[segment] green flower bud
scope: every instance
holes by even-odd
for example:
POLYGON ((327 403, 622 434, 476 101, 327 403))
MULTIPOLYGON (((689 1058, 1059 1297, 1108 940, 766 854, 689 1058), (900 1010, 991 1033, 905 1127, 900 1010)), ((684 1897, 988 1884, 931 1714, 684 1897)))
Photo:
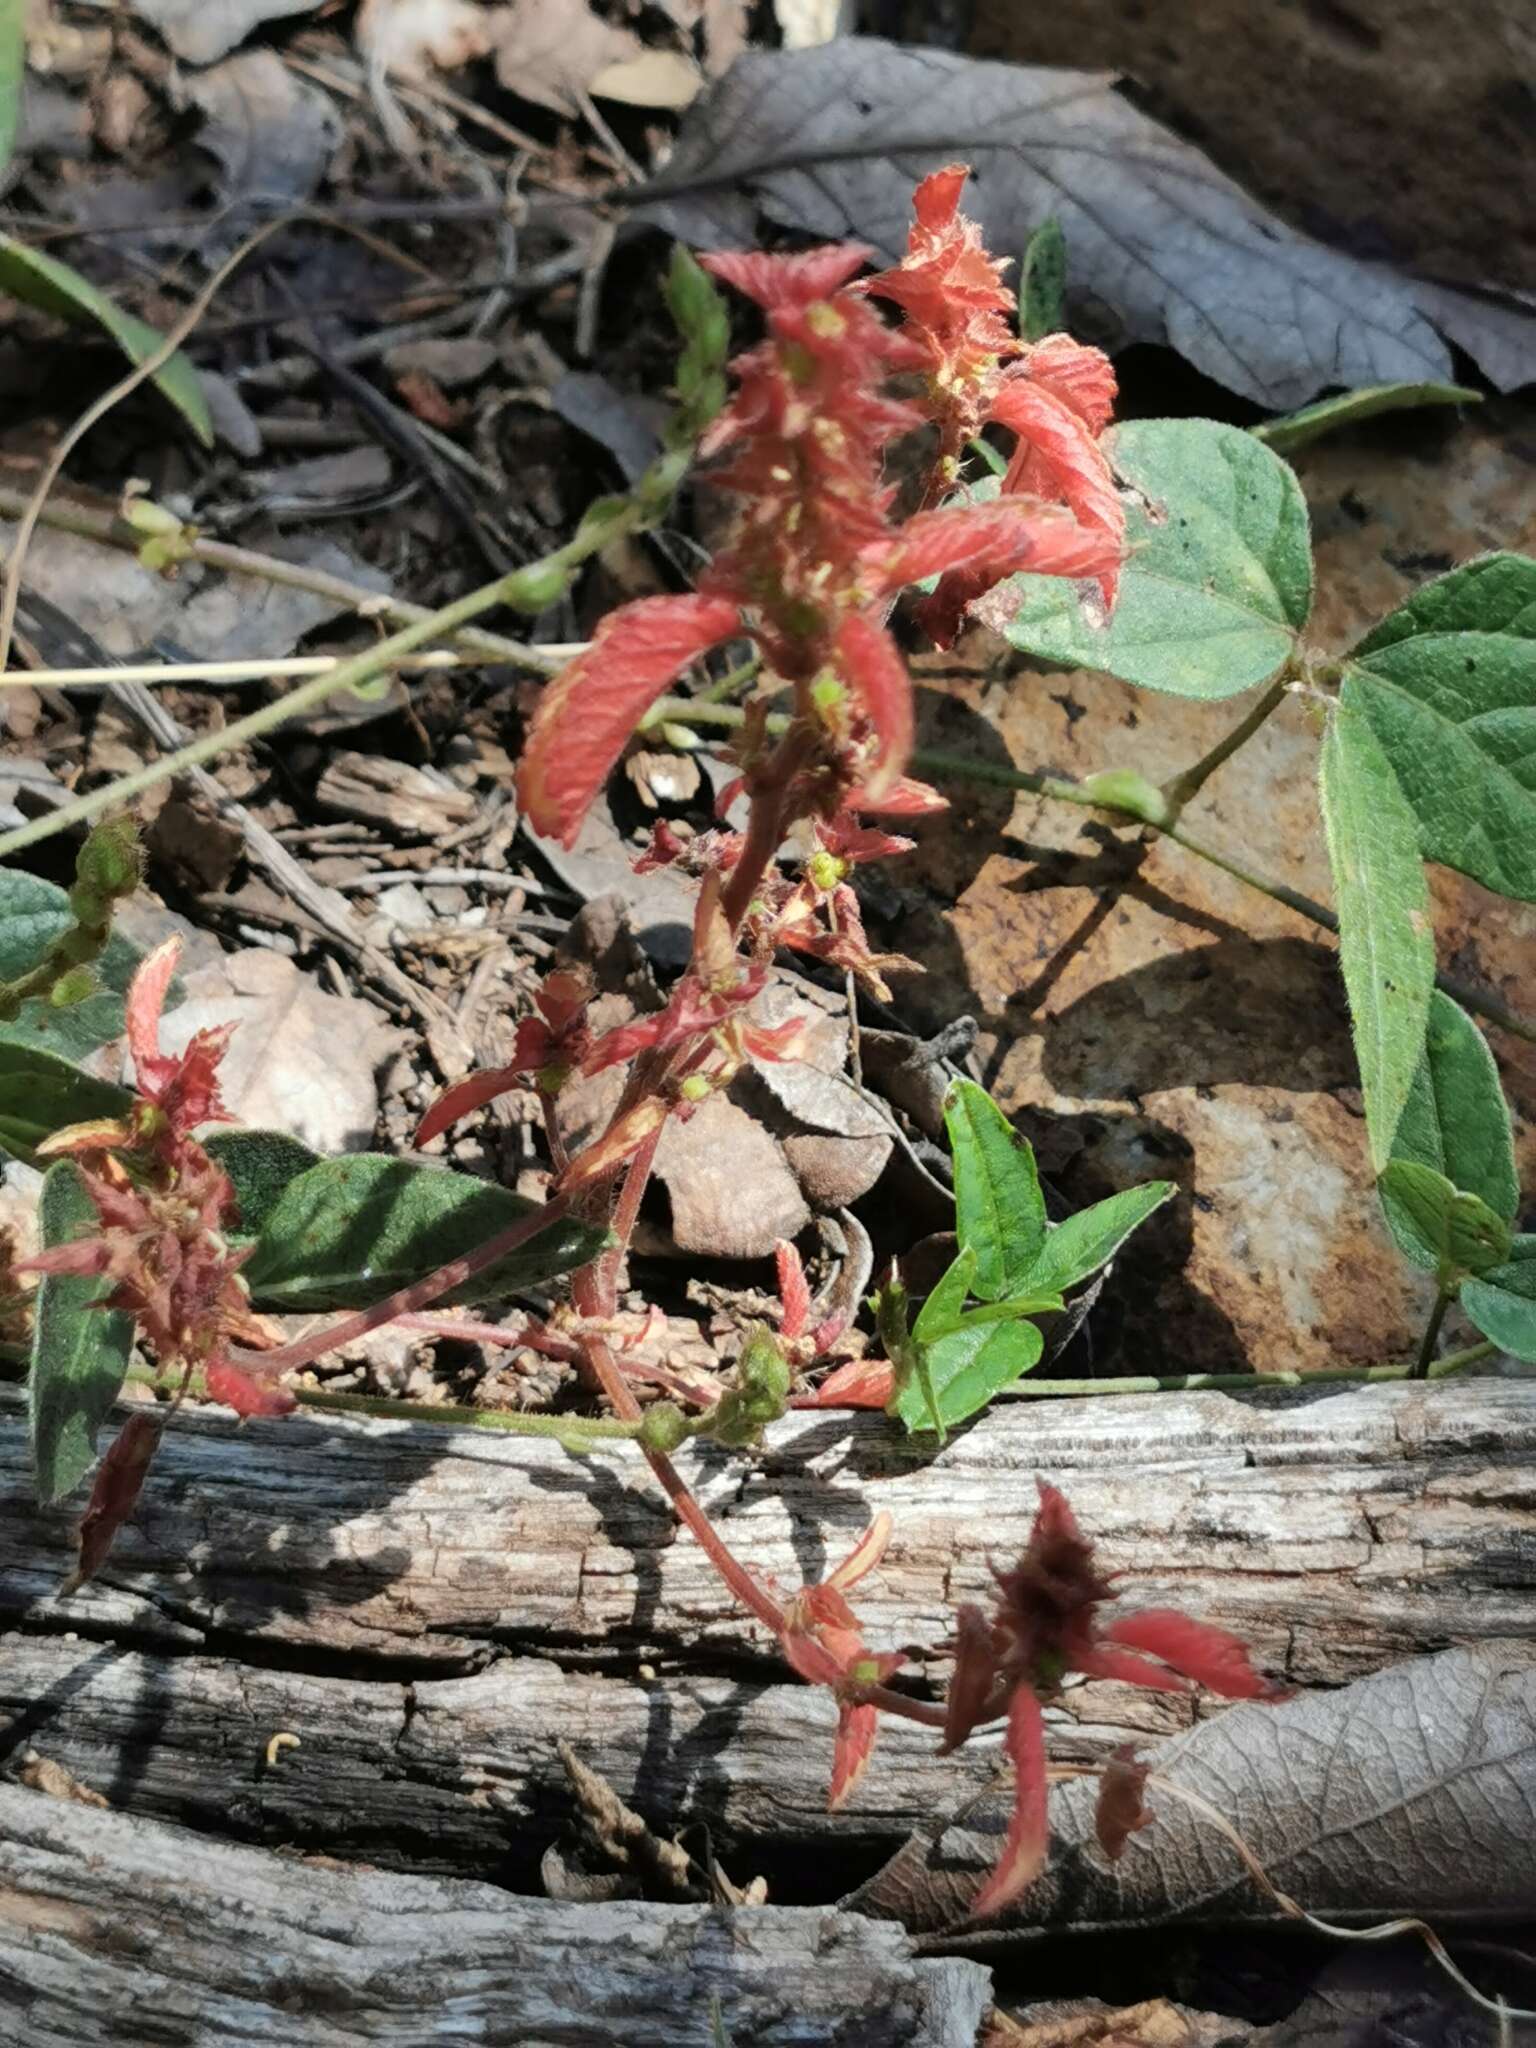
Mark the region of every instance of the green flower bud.
POLYGON ((637 1440, 644 1450, 664 1455, 673 1453, 694 1434, 693 1427, 681 1408, 675 1402, 663 1400, 653 1404, 644 1412, 637 1440))
POLYGON ((53 1007, 62 1008, 81 1001, 96 992, 99 986, 98 978, 90 967, 82 965, 72 968, 58 979, 49 991, 48 1000, 53 1007))
POLYGON ((736 1449, 758 1445, 767 1426, 785 1413, 792 1380, 790 1367, 773 1335, 763 1325, 754 1325, 749 1333, 732 1386, 728 1388, 708 1418, 708 1434, 719 1443, 736 1449))

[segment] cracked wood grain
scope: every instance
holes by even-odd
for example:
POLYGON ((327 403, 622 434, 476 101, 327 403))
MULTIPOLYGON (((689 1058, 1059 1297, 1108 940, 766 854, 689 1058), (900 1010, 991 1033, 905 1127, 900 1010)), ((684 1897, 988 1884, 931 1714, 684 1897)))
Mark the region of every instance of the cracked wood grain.
POLYGON ((35 2048, 80 2048, 151 2039, 170 2048, 421 2048, 425 2042, 472 2040, 483 2047, 711 2048, 713 1999, 733 2048, 827 2048, 856 2039, 904 2048, 973 2048, 989 1993, 989 1972, 973 1962, 914 1959, 906 1935, 894 1925, 822 1909, 765 1908, 737 1918, 715 1909, 621 1902, 579 1908, 513 1897, 486 1884, 323 1866, 0 1785, 0 1836, 8 1846, 0 1890, 0 2031, 35 2048))
MULTIPOLYGON (((102 1581, 67 1603, 54 1595, 70 1554, 70 1516, 31 1507, 14 1395, 0 1401, 0 1619, 15 1631, 0 1658, 0 1768, 31 1747, 121 1806, 245 1837, 415 1868, 527 1877, 568 1810, 553 1737, 564 1736, 657 1826, 707 1821, 745 1878, 813 1845, 829 1894, 864 1875, 923 1819, 986 1781, 993 1744, 940 1760, 923 1731, 889 1726, 852 1809, 832 1819, 823 1811, 832 1715, 823 1697, 790 1681, 756 1625, 735 1614, 691 1540, 676 1537, 636 1458, 603 1453, 577 1463, 536 1442, 367 1422, 236 1425, 213 1410, 190 1416, 165 1442, 150 1492, 102 1581), (302 1738, 270 1771, 261 1762, 269 1736, 286 1728, 302 1738)), ((1000 1408, 930 1459, 915 1457, 880 1418, 805 1414, 784 1422, 757 1463, 691 1453, 683 1463, 741 1557, 788 1585, 819 1575, 878 1506, 892 1509, 896 1533, 881 1574, 860 1591, 869 1640, 878 1646, 938 1641, 953 1602, 985 1593, 990 1565, 1023 1545, 1040 1473, 1063 1485, 1136 1604, 1171 1601, 1244 1634, 1264 1665, 1302 1686, 1333 1686, 1446 1643, 1536 1639, 1536 1384, 1495 1379, 1000 1408)), ((1053 1721, 1056 1755, 1089 1756, 1131 1735, 1158 1738, 1190 1726, 1190 1703, 1104 1684, 1069 1691, 1053 1721)))

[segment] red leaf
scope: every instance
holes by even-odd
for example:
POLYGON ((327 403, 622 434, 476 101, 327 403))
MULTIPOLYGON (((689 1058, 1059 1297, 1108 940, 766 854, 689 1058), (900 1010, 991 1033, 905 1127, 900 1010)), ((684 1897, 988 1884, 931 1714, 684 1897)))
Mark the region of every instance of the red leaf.
POLYGON ((1186 1693, 1191 1689, 1188 1682, 1163 1666, 1130 1651, 1100 1642, 1084 1646, 1073 1653, 1072 1668, 1087 1677, 1113 1681, 1165 1692, 1186 1693))
POLYGON ((644 712, 695 657, 739 630, 740 609, 731 599, 689 596, 646 598, 620 607, 600 623, 591 646, 556 677, 541 698, 518 775, 518 790, 525 815, 536 831, 572 845, 587 811, 644 712))
POLYGON ((297 1405, 295 1397, 275 1380, 253 1375, 225 1359, 210 1361, 204 1371, 204 1384, 208 1398, 226 1405, 243 1417, 273 1417, 291 1412, 297 1405))
POLYGON ((429 1108, 418 1127, 414 1142, 418 1148, 460 1119, 514 1088, 528 1069, 519 1064, 507 1067, 479 1071, 446 1089, 429 1108))
POLYGON ((172 1078, 177 1062, 159 1052, 158 1035, 165 998, 180 955, 181 939, 173 934, 145 957, 134 973, 125 1000, 127 1039, 133 1061, 138 1092, 149 1097, 172 1078))
POLYGON ((1031 1689, 1022 1685, 1013 1695, 1003 1747, 1015 1769, 1015 1805, 999 1863, 971 1903, 971 1916, 977 1919, 995 1914, 1018 1898, 1044 1867, 1049 1839, 1046 1766, 1043 1719, 1039 1701, 1031 1689))
POLYGON ((873 1704, 840 1702, 832 1776, 828 1805, 830 1811, 837 1811, 852 1793, 867 1768, 878 1732, 878 1711, 873 1704))
POLYGON ((136 1413, 129 1418, 101 1462, 79 1530, 79 1554, 76 1567, 60 1588, 61 1595, 71 1594, 95 1575, 109 1555, 118 1532, 135 1507, 160 1438, 160 1424, 150 1413, 136 1413))
POLYGON ((1031 522, 1044 510, 1036 500, 1001 497, 986 503, 946 506, 915 515, 878 560, 879 591, 890 594, 933 576, 978 564, 999 564, 998 576, 1023 565, 1037 544, 1031 522))
POLYGON ((1113 606, 1124 549, 1125 511, 1098 440, 1081 417, 1064 402, 1025 374, 1006 379, 992 402, 991 418, 1017 432, 1020 440, 1004 479, 1004 492, 1026 491, 1064 503, 1087 532, 1101 535, 1106 544, 1106 566, 1097 572, 1106 603, 1113 606))
POLYGON ((881 1509, 871 1520, 863 1534, 848 1555, 828 1575, 825 1584, 841 1593, 851 1588, 877 1567, 889 1543, 893 1525, 890 1511, 881 1509))
POLYGON ((769 254, 759 251, 731 251, 700 255, 699 261, 704 269, 768 310, 805 305, 828 296, 850 280, 869 260, 873 252, 865 245, 851 242, 825 245, 797 254, 769 254))
POLYGON ((1095 1812, 1095 1832, 1103 1853, 1112 1862, 1119 1862, 1131 1834, 1152 1825, 1156 1815, 1144 1804, 1144 1788, 1151 1766, 1136 1762, 1135 1744, 1126 1744, 1116 1750, 1102 1772, 1095 1812))
POLYGON ((875 799, 867 790, 857 789, 851 792, 847 800, 847 808, 876 815, 900 817, 936 814, 949 809, 949 800, 925 783, 903 776, 894 783, 881 798, 875 799))
POLYGON ((797 1407, 815 1407, 886 1408, 894 1391, 894 1370, 887 1361, 859 1359, 839 1367, 812 1393, 798 1397, 792 1404, 797 1407))
POLYGON ((802 1262, 795 1246, 788 1241, 780 1240, 774 1245, 780 1301, 779 1329, 785 1339, 797 1339, 804 1331, 809 1318, 810 1294, 802 1262))
POLYGON ((575 1158, 559 1179, 559 1193, 573 1195, 618 1172, 650 1134, 664 1122, 668 1112, 667 1104, 658 1097, 651 1096, 640 1101, 575 1158))
POLYGON ((877 753, 863 785, 874 800, 879 801, 901 776, 913 745, 913 694, 907 668, 891 636, 874 619, 861 612, 847 615, 838 626, 836 646, 844 676, 867 715, 874 732, 877 753))
POLYGON ((992 1693, 998 1675, 998 1660, 992 1627, 981 1607, 968 1603, 957 1609, 956 1622, 955 1663, 945 1702, 946 1716, 942 1749, 945 1754, 964 1742, 978 1723, 992 1693))
MULTIPOLYGON (((1236 1698, 1273 1698, 1282 1690, 1252 1669, 1247 1647, 1235 1636, 1171 1609, 1147 1609, 1116 1619, 1102 1631, 1102 1640, 1153 1654, 1180 1673, 1222 1696, 1236 1698)), ((1143 1677, 1138 1683, 1152 1683, 1143 1677)))
POLYGON ((1111 420, 1118 391, 1113 364, 1102 350, 1079 343, 1063 332, 1044 337, 1028 351, 1027 375, 1082 418, 1095 435, 1101 433, 1111 420))

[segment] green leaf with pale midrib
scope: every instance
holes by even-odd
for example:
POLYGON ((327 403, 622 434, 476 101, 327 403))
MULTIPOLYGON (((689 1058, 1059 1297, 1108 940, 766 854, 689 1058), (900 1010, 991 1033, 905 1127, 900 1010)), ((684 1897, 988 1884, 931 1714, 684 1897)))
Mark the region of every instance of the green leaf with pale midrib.
POLYGON ((1395 1158, 1389 1161, 1380 1181, 1381 1196, 1400 1247, 1414 1263, 1436 1274, 1443 1286, 1453 1292, 1465 1273, 1482 1273, 1507 1259, 1513 1238, 1509 1225, 1475 1194, 1457 1188, 1443 1173, 1414 1161, 1395 1158))
MULTIPOLYGON (((1453 1000, 1437 989, 1430 1001, 1425 1049, 1393 1140, 1391 1165, 1412 1164, 1434 1171, 1454 1187, 1476 1197, 1507 1226, 1515 1219, 1519 1193, 1509 1116, 1494 1059, 1479 1029, 1453 1000)), ((1384 1179, 1379 1191, 1390 1230, 1407 1258, 1432 1271, 1436 1261, 1408 1205, 1384 1179)))
POLYGON ((1433 382, 1402 382, 1356 388, 1318 401, 1291 414, 1262 423, 1247 430, 1277 453, 1290 454, 1327 434, 1387 412, 1408 409, 1482 403, 1482 393, 1469 387, 1433 382))
POLYGON ((1362 1083, 1372 1164, 1378 1173, 1384 1168, 1422 1056, 1436 963, 1428 897, 1413 815, 1374 732, 1354 700, 1351 677, 1334 708, 1320 758, 1320 797, 1338 908, 1340 953, 1362 1083))
MULTIPOLYGON (((96 1437, 121 1388, 133 1347, 135 1322, 128 1314, 93 1307, 107 1284, 97 1276, 43 1275, 34 1303, 34 1333, 27 1394, 34 1477, 39 1500, 46 1504, 63 1497, 84 1477, 96 1460, 96 1437)), ((72 1163, 58 1160, 45 1176, 40 1206, 40 1234, 43 1247, 53 1247, 94 1233, 99 1227, 97 1213, 72 1163)))
POLYGON ((1045 1238, 1047 1220, 1032 1148, 983 1089, 966 1079, 952 1082, 945 1101, 946 1125, 953 1155, 957 1234, 962 1246, 975 1255, 972 1291, 985 1302, 1024 1293, 1023 1279, 1045 1238))
POLYGON ((1072 1215, 1049 1232, 1035 1260, 1024 1277, 1023 1286, 1063 1293, 1108 1262, 1128 1236, 1177 1191, 1173 1182, 1154 1182, 1123 1191, 1072 1215))
POLYGON ((1484 1335, 1515 1357, 1536 1364, 1536 1234, 1514 1238, 1508 1262, 1464 1283, 1460 1298, 1462 1308, 1484 1335))
POLYGON ((35 1162, 35 1147, 54 1132, 75 1123, 125 1115, 133 1099, 128 1090, 94 1078, 52 1052, 0 1037, 0 1150, 31 1164, 35 1162))
MULTIPOLYGON (((361 1154, 323 1161, 289 1181, 267 1213, 252 1258, 242 1270, 257 1307, 273 1309, 343 1309, 369 1306, 475 1248, 538 1208, 489 1181, 384 1155, 361 1154)), ((561 1218, 492 1268, 441 1297, 445 1304, 490 1300, 545 1281, 592 1259, 608 1240, 607 1232, 561 1218)))
MULTIPOLYGON (((946 1427, 954 1427, 985 1407, 996 1393, 1036 1365, 1043 1351, 1043 1337, 1037 1325, 1027 1320, 993 1320, 949 1333, 931 1344, 926 1354, 939 1413, 946 1427)), ((895 1410, 910 1434, 933 1429, 921 1388, 914 1382, 903 1391, 895 1410)))
POLYGON ((1417 820, 1423 854, 1517 900, 1536 900, 1536 561, 1505 553, 1476 558, 1422 588, 1359 643, 1350 657, 1349 682, 1392 766, 1417 820))
MULTIPOLYGON (((101 325, 133 363, 143 363, 159 351, 165 338, 146 323, 124 312, 74 268, 0 233, 0 290, 75 324, 87 319, 101 325)), ((184 417, 204 446, 213 445, 212 421, 196 369, 185 355, 177 350, 152 374, 152 381, 184 417)))
POLYGON ((1107 433, 1102 443, 1117 473, 1133 489, 1126 530, 1130 549, 1113 615, 1105 626, 1087 620, 1074 583, 1058 578, 1021 576, 1005 587, 1019 599, 1006 636, 1024 651, 1054 662, 1098 669, 1140 686, 1198 698, 1221 699, 1269 680, 1289 658, 1310 610, 1312 586, 1309 523, 1299 484, 1286 463, 1243 430, 1209 421, 1131 422, 1107 433))

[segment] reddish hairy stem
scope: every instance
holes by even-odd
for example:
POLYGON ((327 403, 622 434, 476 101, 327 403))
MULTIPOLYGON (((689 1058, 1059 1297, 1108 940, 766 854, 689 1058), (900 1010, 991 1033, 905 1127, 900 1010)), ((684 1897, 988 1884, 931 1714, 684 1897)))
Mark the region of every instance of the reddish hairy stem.
MULTIPOLYGON (((783 1632, 784 1617, 776 1602, 748 1573, 717 1534, 706 1513, 667 1455, 640 1446, 652 1471, 679 1516, 695 1536, 726 1585, 738 1602, 776 1634, 783 1632)), ((593 1338, 586 1342, 588 1356, 611 1407, 624 1420, 639 1420, 643 1412, 604 1340, 593 1338)))
POLYGON ((946 1711, 944 1705, 916 1700, 885 1685, 880 1684, 861 1689, 858 1696, 864 1702, 875 1706, 881 1711, 923 1726, 941 1730, 945 1727, 946 1711))
POLYGON ((568 1198, 558 1196, 471 1251, 451 1260, 420 1281, 398 1291, 370 1307, 279 1349, 263 1353, 231 1349, 233 1362, 267 1377, 312 1363, 319 1356, 400 1317, 428 1306, 447 1292, 477 1275, 562 1218, 570 1207, 568 1198))
POLYGON ((405 1312, 394 1318, 400 1328, 456 1341, 485 1343, 513 1348, 526 1348, 568 1363, 576 1363, 580 1356, 579 1346, 573 1341, 557 1337, 531 1321, 514 1330, 472 1318, 449 1319, 415 1312, 405 1312))

